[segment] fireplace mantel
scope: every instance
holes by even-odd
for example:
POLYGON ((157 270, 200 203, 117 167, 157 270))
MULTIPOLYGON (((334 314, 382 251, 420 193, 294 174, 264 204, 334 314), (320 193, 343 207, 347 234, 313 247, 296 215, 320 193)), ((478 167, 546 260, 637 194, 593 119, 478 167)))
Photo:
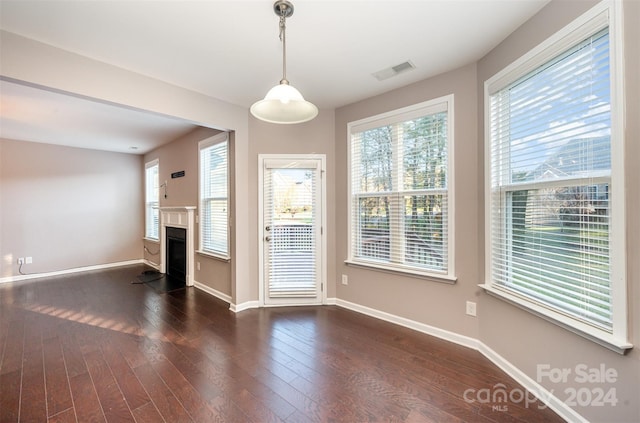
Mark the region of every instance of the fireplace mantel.
POLYGON ((160 273, 166 273, 166 265, 167 261, 166 254, 167 245, 166 236, 166 227, 173 227, 182 228, 186 229, 186 275, 185 277, 187 286, 194 286, 194 261, 195 243, 194 230, 195 214, 196 206, 174 206, 172 207, 159 207, 160 217, 160 273))

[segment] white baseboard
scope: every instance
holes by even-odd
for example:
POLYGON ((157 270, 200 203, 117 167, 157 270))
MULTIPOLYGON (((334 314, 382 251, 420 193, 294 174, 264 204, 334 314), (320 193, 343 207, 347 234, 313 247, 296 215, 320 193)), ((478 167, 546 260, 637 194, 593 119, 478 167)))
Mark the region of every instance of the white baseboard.
POLYGON ((197 281, 194 281, 194 286, 199 289, 209 294, 230 304, 232 303, 232 298, 228 295, 208 286, 197 281))
POLYGON ((146 265, 151 267, 159 271, 160 267, 160 265, 151 261, 144 259, 143 261, 146 265))
POLYGON ((399 325, 458 344, 470 348, 478 350, 479 341, 476 339, 445 330, 409 319, 357 304, 336 298, 336 305, 344 308, 399 325))
POLYGON ((527 375, 514 365, 492 349, 480 341, 477 350, 520 384, 529 392, 534 395, 547 406, 568 422, 585 423, 589 422, 574 410, 568 406, 536 381, 527 375))
POLYGON ((231 303, 230 306, 230 310, 236 313, 238 313, 242 311, 254 308, 259 308, 260 306, 260 302, 258 301, 247 301, 247 302, 236 304, 231 303))
POLYGON ((65 269, 57 271, 10 276, 8 277, 0 278, 0 284, 5 283, 21 281, 63 275, 76 273, 97 270, 101 270, 115 267, 119 267, 137 264, 142 264, 146 262, 142 259, 132 260, 119 262, 96 265, 65 269))
POLYGON ((545 388, 536 381, 523 372, 506 359, 479 340, 435 327, 351 302, 335 298, 327 299, 328 306, 332 302, 338 306, 376 318, 393 323, 467 347, 478 351, 521 385, 551 409, 568 422, 587 423, 588 421, 545 388))

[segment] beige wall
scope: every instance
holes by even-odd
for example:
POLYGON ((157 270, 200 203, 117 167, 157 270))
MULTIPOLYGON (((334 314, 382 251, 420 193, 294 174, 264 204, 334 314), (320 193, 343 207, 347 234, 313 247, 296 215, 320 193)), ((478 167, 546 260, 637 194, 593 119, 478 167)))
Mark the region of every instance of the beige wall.
MULTIPOLYGON (((199 195, 198 191, 199 183, 198 143, 219 133, 221 131, 201 127, 180 138, 149 153, 144 156, 144 163, 157 159, 159 163, 159 179, 161 184, 167 181, 167 198, 164 197, 164 189, 160 188, 160 207, 183 206, 198 206, 199 195), (185 176, 180 178, 172 179, 170 174, 185 170, 185 176)), ((231 263, 196 253, 194 257, 196 267, 194 275, 195 280, 226 295, 231 296, 231 263), (200 270, 196 269, 200 262, 200 270)), ((159 242, 144 240, 146 248, 145 259, 159 265, 160 247, 159 242)), ((199 245, 199 224, 195 226, 195 245, 197 250, 199 245)))
POLYGON ((476 73, 475 64, 336 110, 336 179, 338 183, 336 187, 336 237, 337 266, 335 278, 340 281, 340 274, 346 274, 349 280, 348 285, 337 284, 337 298, 474 338, 478 335, 478 319, 465 314, 466 300, 476 301, 480 290, 477 286, 481 282, 480 275, 476 217, 481 206, 477 192, 478 164, 477 159, 479 147, 476 134, 477 114, 476 73), (454 94, 454 149, 453 156, 455 172, 455 253, 457 282, 453 284, 392 274, 345 265, 348 244, 347 229, 348 200, 347 193, 347 126, 349 122, 443 96, 454 94))
POLYGON ((0 144, 0 194, 2 210, 0 218, 0 278, 18 275, 17 257, 33 256, 33 264, 23 266, 24 273, 40 273, 140 259, 142 255, 143 192, 140 156, 1 139, 0 144))

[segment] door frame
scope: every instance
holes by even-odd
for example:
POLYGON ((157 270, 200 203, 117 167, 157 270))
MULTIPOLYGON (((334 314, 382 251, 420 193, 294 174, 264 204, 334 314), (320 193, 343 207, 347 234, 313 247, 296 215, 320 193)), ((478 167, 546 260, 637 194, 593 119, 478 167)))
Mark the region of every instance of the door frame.
POLYGON ((259 271, 259 307, 297 306, 295 302, 288 304, 265 304, 265 289, 264 236, 264 173, 266 160, 318 160, 320 163, 320 200, 321 204, 319 205, 321 232, 320 241, 320 251, 319 258, 321 261, 319 278, 321 286, 320 295, 317 304, 323 305, 326 304, 327 294, 327 285, 326 281, 327 267, 326 232, 326 154, 258 154, 258 243, 259 271))

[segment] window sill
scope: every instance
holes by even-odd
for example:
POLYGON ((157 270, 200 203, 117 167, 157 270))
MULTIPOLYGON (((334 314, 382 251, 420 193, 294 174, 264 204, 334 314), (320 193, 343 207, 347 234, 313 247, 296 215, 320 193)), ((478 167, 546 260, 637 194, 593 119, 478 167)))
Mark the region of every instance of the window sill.
POLYGON ((424 279, 429 279, 436 282, 450 284, 455 284, 458 277, 442 274, 423 272, 416 270, 411 270, 403 268, 381 265, 350 260, 345 260, 344 263, 350 266, 390 273, 410 277, 424 279))
POLYGON ((554 311, 548 308, 525 299, 519 296, 502 289, 494 287, 488 284, 479 284, 489 295, 505 301, 513 305, 572 332, 620 354, 623 355, 634 346, 626 340, 617 338, 613 335, 554 311))
POLYGON ((144 237, 143 236, 143 241, 156 243, 158 244, 161 242, 159 241, 161 240, 152 238, 144 237))
POLYGON ((217 260, 225 262, 230 262, 230 257, 201 250, 196 250, 196 253, 202 256, 208 257, 217 260))

